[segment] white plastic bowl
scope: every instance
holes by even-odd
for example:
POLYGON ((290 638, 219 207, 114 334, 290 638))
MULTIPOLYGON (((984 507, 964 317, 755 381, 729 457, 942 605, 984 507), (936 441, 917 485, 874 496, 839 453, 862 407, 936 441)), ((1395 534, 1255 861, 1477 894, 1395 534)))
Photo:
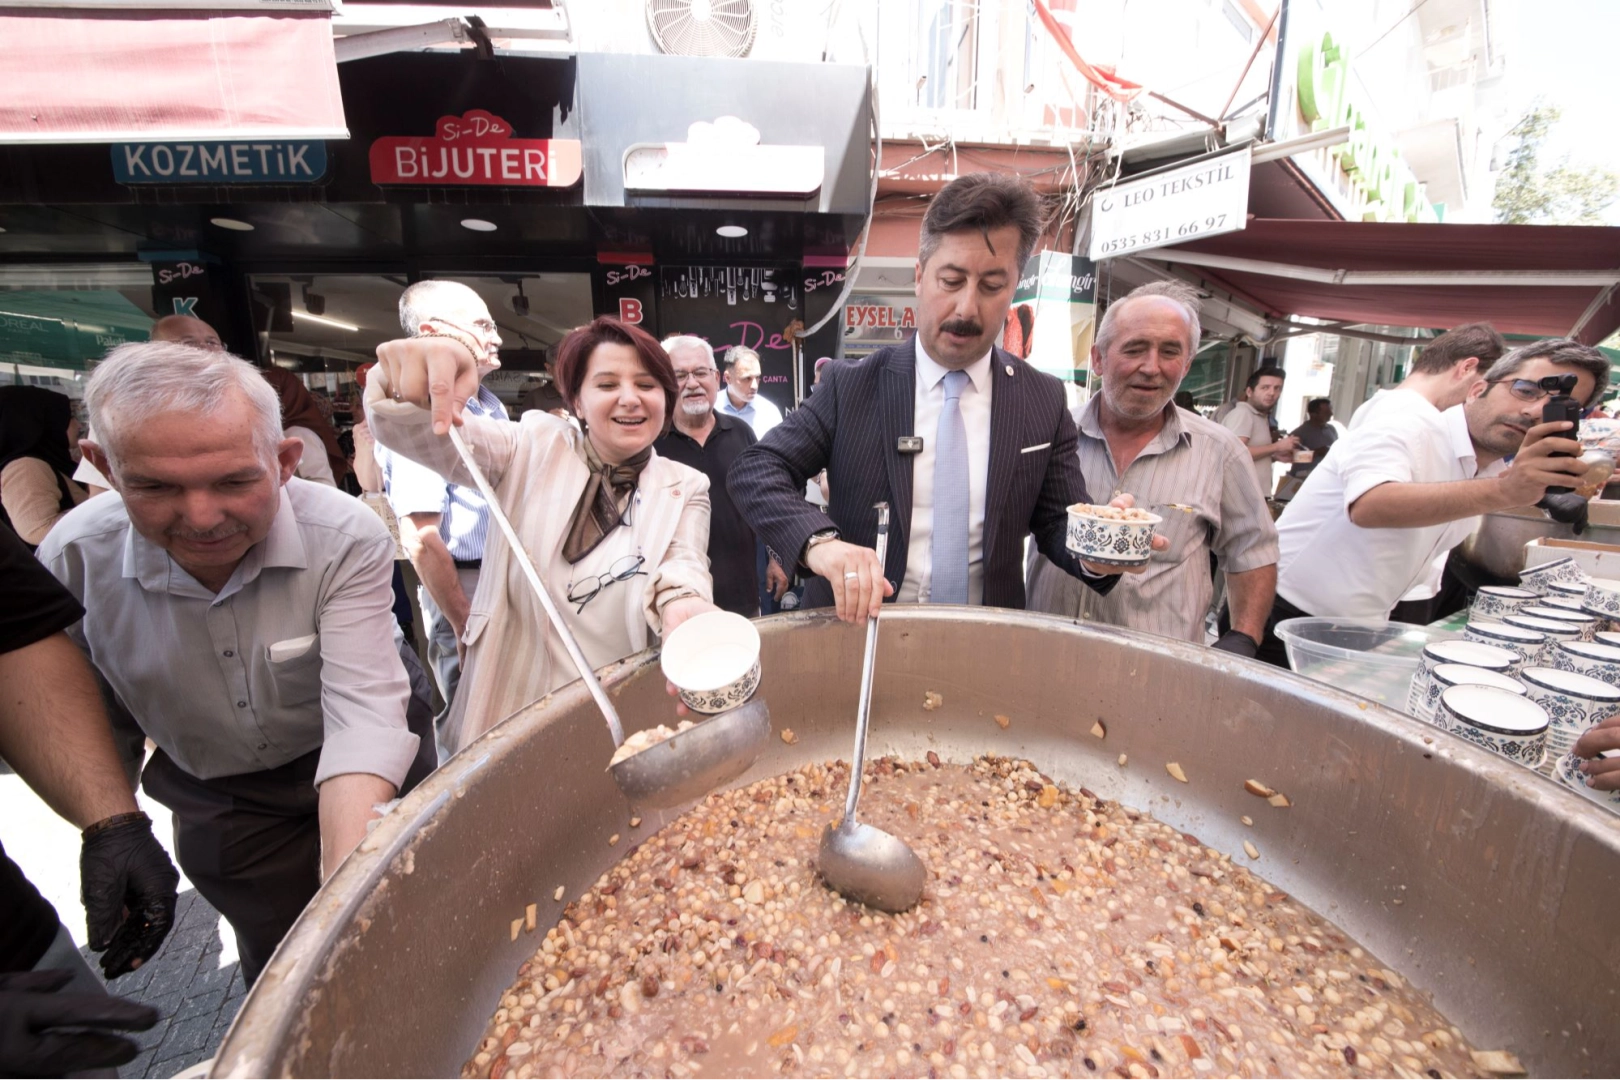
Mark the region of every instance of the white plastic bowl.
POLYGON ((1418 671, 1423 648, 1431 642, 1456 638, 1456 634, 1393 621, 1310 617, 1285 620, 1276 625, 1276 634, 1284 643, 1292 670, 1302 675, 1400 709, 1408 693, 1412 677, 1418 671))

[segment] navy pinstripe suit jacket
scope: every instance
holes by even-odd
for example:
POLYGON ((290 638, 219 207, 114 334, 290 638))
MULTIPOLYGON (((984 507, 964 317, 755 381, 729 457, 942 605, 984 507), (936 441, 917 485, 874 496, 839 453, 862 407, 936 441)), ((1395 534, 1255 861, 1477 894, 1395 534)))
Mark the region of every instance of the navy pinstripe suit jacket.
MULTIPOLYGON (((914 434, 916 360, 914 339, 855 361, 836 361, 826 367, 816 391, 763 439, 738 457, 727 478, 732 499, 757 534, 786 561, 798 557, 812 533, 835 526, 845 541, 873 548, 876 541, 876 502, 889 502, 891 526, 885 573, 896 589, 905 576, 911 519, 913 457, 897 452, 897 439, 914 434), (831 501, 826 515, 803 498, 808 478, 827 468, 831 501)), ((997 348, 992 359, 991 432, 985 506, 983 604, 1018 609, 1025 607, 1023 540, 1032 533, 1042 554, 1101 592, 1107 592, 1118 578, 1084 579, 1078 562, 1065 546, 1066 506, 1089 500, 1077 457, 1077 431, 1059 381, 997 348)), ((828 582, 813 576, 806 590, 806 606, 829 606, 833 600, 828 582)))

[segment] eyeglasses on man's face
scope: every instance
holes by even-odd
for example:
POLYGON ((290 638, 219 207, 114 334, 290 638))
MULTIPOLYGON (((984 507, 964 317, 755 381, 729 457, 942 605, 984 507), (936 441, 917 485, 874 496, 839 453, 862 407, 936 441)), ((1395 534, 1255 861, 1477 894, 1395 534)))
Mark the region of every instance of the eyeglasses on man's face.
POLYGON ((1565 376, 1551 376, 1540 380, 1519 378, 1493 380, 1489 385, 1506 385, 1509 393, 1517 399, 1526 403, 1536 403, 1561 392, 1570 394, 1573 390, 1573 378, 1565 376))
POLYGON ((682 385, 689 381, 701 383, 706 381, 717 372, 714 368, 704 368, 688 371, 674 370, 675 379, 678 385, 682 385))
POLYGON ((569 603, 577 604, 576 613, 582 613, 584 607, 608 586, 615 582, 627 580, 636 576, 646 576, 641 568, 644 563, 644 555, 624 556, 613 563, 606 572, 589 579, 569 585, 566 597, 569 603))

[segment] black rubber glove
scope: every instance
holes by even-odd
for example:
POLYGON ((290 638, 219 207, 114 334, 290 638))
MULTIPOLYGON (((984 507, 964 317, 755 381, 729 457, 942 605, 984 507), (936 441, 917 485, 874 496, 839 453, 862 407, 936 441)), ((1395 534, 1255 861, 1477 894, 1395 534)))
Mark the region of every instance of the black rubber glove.
POLYGON ((99 953, 103 976, 109 980, 131 971, 155 954, 174 922, 179 874, 152 832, 150 819, 144 814, 128 814, 86 828, 81 853, 81 898, 86 911, 89 946, 99 953))
POLYGON ((1257 654, 1259 645, 1255 640, 1243 632, 1233 629, 1227 631, 1213 644, 1212 648, 1248 658, 1255 658, 1257 654))
POLYGON ((72 976, 67 971, 49 970, 0 975, 0 1076, 58 1077, 121 1065, 134 1059, 140 1049, 133 1040, 106 1032, 124 1030, 145 1030, 156 1024, 160 1014, 155 1008, 105 994, 61 992, 72 976))

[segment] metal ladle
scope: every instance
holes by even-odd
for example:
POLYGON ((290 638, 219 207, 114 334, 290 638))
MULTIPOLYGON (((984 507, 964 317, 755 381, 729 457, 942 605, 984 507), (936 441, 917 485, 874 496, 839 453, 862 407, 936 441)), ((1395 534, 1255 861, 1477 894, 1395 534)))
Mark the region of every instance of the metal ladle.
MULTIPOLYGON (((635 806, 656 809, 668 808, 689 802, 744 773, 758 758, 769 738, 771 727, 768 707, 758 695, 743 706, 708 718, 692 727, 610 766, 609 770, 617 786, 635 806)), ((605 720, 616 750, 626 740, 619 716, 534 567, 529 556, 456 425, 449 428, 450 439, 485 500, 491 516, 503 534, 518 563, 605 720)))
MULTIPOLYGON (((825 828, 819 845, 818 870, 825 883, 849 899, 895 914, 912 908, 921 898, 927 872, 922 862, 908 845, 890 833, 857 821, 856 812, 861 790, 865 749, 870 719, 871 698, 879 618, 874 616, 867 624, 857 724, 849 790, 842 820, 825 828)), ((889 505, 879 502, 876 552, 879 566, 886 565, 889 505)))

